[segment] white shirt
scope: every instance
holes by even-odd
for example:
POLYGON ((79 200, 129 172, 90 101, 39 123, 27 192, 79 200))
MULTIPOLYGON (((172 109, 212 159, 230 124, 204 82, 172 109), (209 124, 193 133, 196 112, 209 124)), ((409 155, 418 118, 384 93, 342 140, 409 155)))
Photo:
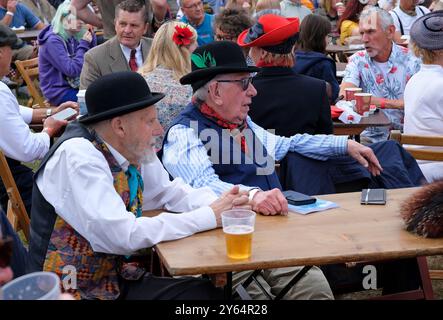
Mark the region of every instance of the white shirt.
POLYGON ((31 122, 33 110, 30 108, 20 107, 16 98, 6 84, 0 81, 0 103, 1 107, 0 126, 0 148, 6 156, 19 161, 28 162, 43 158, 49 149, 50 143, 50 139, 47 133, 32 133, 27 124, 31 122))
POLYGON ((298 17, 300 22, 307 16, 313 13, 311 10, 305 6, 304 6, 299 3, 295 3, 290 0, 284 0, 280 2, 280 4, 281 12, 282 16, 290 18, 298 17))
MULTIPOLYGON (((136 60, 138 68, 140 68, 143 64, 143 57, 141 47, 141 41, 137 48, 135 48, 136 52, 136 60)), ((130 57, 131 51, 132 49, 129 48, 120 44, 121 49, 123 53, 128 64, 129 64, 130 57)))
MULTIPOLYGON (((166 138, 166 142, 163 147, 163 164, 170 174, 174 177, 182 177, 184 181, 197 188, 204 186, 208 186, 219 195, 227 191, 233 187, 233 184, 222 181, 215 171, 212 162, 202 141, 207 142, 208 138, 205 133, 197 134, 192 127, 187 127, 178 123, 170 129, 166 138)), ((265 172, 257 172, 257 174, 270 174, 274 171, 275 165, 274 160, 280 160, 285 157, 288 152, 296 152, 308 157, 319 160, 326 160, 332 156, 343 155, 347 153, 347 136, 297 134, 291 137, 283 137, 274 135, 256 124, 247 116, 248 129, 252 130, 266 150, 268 154, 272 157, 272 161, 266 163, 265 172)), ((256 146, 254 152, 256 159, 265 160, 262 151, 256 146)), ((242 190, 250 190, 252 186, 239 185, 242 190)))
MULTIPOLYGON (((43 171, 38 175, 36 183, 43 196, 55 209, 56 213, 68 223, 89 242, 94 251, 122 255, 130 255, 140 249, 150 247, 162 241, 174 240, 216 227, 216 219, 213 211, 208 205, 218 198, 209 188, 194 189, 179 179, 169 181, 169 176, 158 159, 151 163, 140 168, 144 184, 143 201, 143 210, 164 208, 169 211, 184 212, 180 214, 164 213, 152 218, 144 217, 137 218, 131 213, 127 211, 125 205, 113 186, 113 178, 108 164, 103 155, 85 138, 72 138, 61 145, 47 163, 43 171)), ((120 165, 128 161, 114 149, 109 149, 120 165)))
MULTIPOLYGON (((404 133, 415 135, 436 135, 443 136, 443 67, 439 65, 431 65, 423 64, 419 72, 412 76, 406 86, 404 96, 405 111, 404 126, 404 133)), ((418 161, 420 167, 428 182, 430 182, 439 178, 443 178, 443 162, 418 161)), ((440 147, 433 147, 437 149, 443 149, 440 147)))
POLYGON ((410 29, 415 21, 416 20, 420 17, 430 12, 430 10, 423 6, 416 6, 415 11, 416 11, 416 15, 415 16, 411 16, 402 11, 398 5, 397 7, 390 11, 390 13, 393 19, 396 30, 397 31, 401 33, 400 23, 399 22, 399 18, 400 18, 402 26, 403 26, 404 35, 409 35, 410 33, 410 29), (424 14, 422 12, 423 10, 424 14))

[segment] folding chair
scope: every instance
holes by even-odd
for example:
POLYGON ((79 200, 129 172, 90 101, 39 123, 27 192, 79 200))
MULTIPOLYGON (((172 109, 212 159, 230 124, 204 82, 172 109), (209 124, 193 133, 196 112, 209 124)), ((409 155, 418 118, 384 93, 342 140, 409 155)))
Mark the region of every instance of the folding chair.
MULTIPOLYGON (((425 147, 443 147, 443 136, 429 136, 411 135, 403 134, 398 130, 393 130, 390 135, 390 139, 398 142, 402 145, 407 144, 409 145, 420 146, 420 149, 408 146, 404 147, 416 160, 443 161, 443 150, 437 150, 430 148, 425 147)), ((443 280, 443 270, 429 270, 430 278, 436 280, 443 280)))
POLYGON ((14 230, 18 232, 22 230, 25 237, 28 242, 29 240, 30 220, 27 213, 23 202, 15 182, 8 164, 6 159, 2 151, 0 151, 0 176, 2 180, 6 190, 9 198, 7 212, 7 217, 14 229, 14 230))
POLYGON ((38 66, 38 57, 36 58, 22 61, 16 60, 15 63, 19 72, 26 84, 29 92, 31 95, 30 101, 28 101, 28 107, 35 107, 39 108, 43 107, 47 107, 48 103, 45 100, 42 94, 38 84, 39 69, 38 66))

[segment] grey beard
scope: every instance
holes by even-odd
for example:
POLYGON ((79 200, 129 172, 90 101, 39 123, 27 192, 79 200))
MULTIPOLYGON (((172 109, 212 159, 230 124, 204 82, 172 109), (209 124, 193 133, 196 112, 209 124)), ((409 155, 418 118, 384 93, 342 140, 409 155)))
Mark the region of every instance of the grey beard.
POLYGON ((148 164, 152 163, 156 158, 157 156, 155 151, 151 150, 149 152, 145 153, 141 160, 140 159, 141 164, 147 165, 148 164))

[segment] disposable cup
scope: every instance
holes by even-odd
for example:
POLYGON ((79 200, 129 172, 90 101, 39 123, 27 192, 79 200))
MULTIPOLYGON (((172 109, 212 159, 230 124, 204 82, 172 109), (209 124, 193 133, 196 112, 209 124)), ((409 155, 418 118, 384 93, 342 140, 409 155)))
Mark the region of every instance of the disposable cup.
POLYGON ((355 93, 354 98, 355 96, 356 105, 355 103, 356 112, 363 116, 369 116, 370 110, 370 105, 372 94, 368 93, 355 93))
POLYGON ((2 287, 3 295, 3 300, 58 300, 61 294, 60 287, 60 279, 55 273, 49 272, 34 272, 15 279, 2 287))
POLYGON ((252 211, 244 209, 233 209, 221 213, 223 230, 225 237, 227 254, 229 258, 236 259, 246 259, 250 257, 252 253, 252 235, 254 231, 256 213, 252 211))

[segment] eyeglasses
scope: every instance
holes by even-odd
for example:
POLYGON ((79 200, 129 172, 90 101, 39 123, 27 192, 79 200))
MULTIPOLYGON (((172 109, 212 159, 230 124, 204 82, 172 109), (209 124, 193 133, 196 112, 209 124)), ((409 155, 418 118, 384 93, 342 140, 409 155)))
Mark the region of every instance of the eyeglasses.
POLYGON ((236 36, 234 36, 227 34, 216 34, 215 37, 216 41, 232 41, 236 40, 236 36))
POLYGON ((183 4, 183 8, 190 9, 196 9, 202 6, 203 6, 203 2, 201 1, 199 2, 189 6, 184 6, 183 4))
POLYGON ((217 82, 228 82, 226 83, 233 82, 237 82, 241 83, 241 87, 243 91, 246 91, 248 89, 249 85, 252 81, 252 77, 250 77, 246 78, 237 80, 217 80, 217 82))

